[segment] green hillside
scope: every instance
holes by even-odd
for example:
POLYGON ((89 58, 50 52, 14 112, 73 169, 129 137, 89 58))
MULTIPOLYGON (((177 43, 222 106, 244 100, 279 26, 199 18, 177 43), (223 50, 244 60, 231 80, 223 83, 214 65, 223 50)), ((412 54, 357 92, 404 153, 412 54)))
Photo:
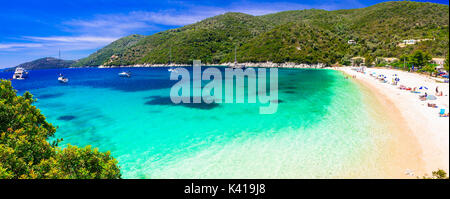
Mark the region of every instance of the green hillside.
POLYGON ((118 54, 122 52, 126 49, 134 45, 140 40, 144 38, 146 36, 140 35, 129 35, 131 36, 124 37, 120 39, 115 41, 103 48, 92 54, 86 58, 81 59, 76 62, 73 66, 77 67, 80 66, 97 66, 101 65, 111 58, 111 56, 118 54))
POLYGON ((229 13, 206 19, 198 23, 159 33, 146 37, 133 46, 122 53, 119 58, 108 64, 113 65, 123 65, 148 63, 152 64, 159 63, 168 63, 170 58, 170 50, 172 48, 173 62, 178 63, 187 63, 195 59, 199 59, 210 62, 219 62, 234 49, 234 45, 245 42, 254 37, 268 30, 267 22, 260 18, 245 14, 239 13, 229 13))
POLYGON ((13 68, 6 69, 5 71, 11 71, 15 70, 16 67, 21 67, 27 70, 46 69, 65 68, 67 68, 71 66, 76 62, 74 61, 68 60, 64 60, 51 57, 47 57, 39 59, 33 61, 24 63, 17 66, 13 68))
POLYGON ((261 16, 255 16, 239 13, 229 13, 206 19, 200 22, 137 39, 125 45, 118 45, 112 44, 86 58, 79 61, 76 66, 87 65, 102 65, 162 64, 169 63, 170 52, 172 51, 172 63, 189 63, 195 59, 200 59, 204 62, 211 63, 221 63, 234 61, 234 46, 238 46, 238 62, 252 62, 271 61, 276 62, 321 63, 332 64, 352 56, 389 57, 397 57, 420 49, 436 57, 443 57, 448 54, 449 34, 449 6, 440 4, 401 1, 381 3, 367 8, 346 10, 328 11, 315 9, 283 12, 261 16), (398 43, 408 39, 425 40, 413 45, 399 48, 398 43), (357 44, 348 44, 347 40, 355 40, 357 44))

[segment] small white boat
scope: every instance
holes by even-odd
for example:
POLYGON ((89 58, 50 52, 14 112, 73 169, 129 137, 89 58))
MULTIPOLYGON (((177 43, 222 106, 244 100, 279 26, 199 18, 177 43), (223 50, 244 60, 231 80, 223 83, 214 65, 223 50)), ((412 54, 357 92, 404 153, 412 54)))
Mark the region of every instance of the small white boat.
POLYGON ((118 74, 120 78, 121 77, 131 77, 131 73, 129 72, 122 72, 118 74))
POLYGON ((69 79, 60 74, 59 78, 58 76, 58 81, 61 83, 66 83, 70 80, 69 79))
POLYGON ((171 68, 167 70, 170 72, 176 72, 178 71, 174 68, 171 68))
POLYGON ((28 74, 28 72, 23 68, 19 67, 18 66, 15 70, 13 77, 13 79, 22 80, 26 78, 27 78, 28 74))

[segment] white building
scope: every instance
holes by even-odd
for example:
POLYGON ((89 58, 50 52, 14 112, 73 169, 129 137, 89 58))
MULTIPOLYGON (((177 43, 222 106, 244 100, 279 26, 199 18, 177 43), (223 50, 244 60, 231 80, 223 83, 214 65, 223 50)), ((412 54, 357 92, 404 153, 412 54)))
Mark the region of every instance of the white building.
POLYGON ((445 62, 445 58, 432 58, 432 63, 439 65, 437 66, 436 67, 437 70, 442 69, 443 69, 445 62))
POLYGON ((419 41, 412 39, 408 40, 403 40, 403 43, 406 45, 413 45, 417 43, 419 41))
POLYGON ((354 40, 348 40, 348 44, 352 45, 358 43, 354 40))

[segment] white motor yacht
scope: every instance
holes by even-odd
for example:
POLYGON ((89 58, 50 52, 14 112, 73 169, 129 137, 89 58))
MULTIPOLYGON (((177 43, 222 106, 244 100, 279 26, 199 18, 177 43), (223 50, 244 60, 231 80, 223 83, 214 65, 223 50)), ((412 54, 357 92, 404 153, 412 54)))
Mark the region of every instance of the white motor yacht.
POLYGON ((69 79, 65 77, 61 74, 60 75, 58 78, 58 81, 61 83, 66 83, 70 80, 69 79))
POLYGON ((27 72, 25 69, 21 67, 17 67, 15 70, 13 77, 13 79, 22 80, 26 78, 27 78, 28 74, 28 70, 27 72))

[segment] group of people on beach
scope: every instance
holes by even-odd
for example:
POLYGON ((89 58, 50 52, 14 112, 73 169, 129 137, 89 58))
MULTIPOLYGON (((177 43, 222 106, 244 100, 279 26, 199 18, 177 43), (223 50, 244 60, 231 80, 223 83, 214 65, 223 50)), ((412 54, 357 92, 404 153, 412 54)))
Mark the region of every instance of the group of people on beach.
MULTIPOLYGON (((429 92, 424 92, 424 94, 423 95, 419 95, 419 99, 422 101, 431 100, 437 99, 435 98, 439 96, 439 97, 444 96, 443 93, 443 91, 440 91, 438 86, 436 86, 435 91, 435 96, 431 96, 427 93, 429 92)), ((412 88, 404 86, 405 85, 400 85, 398 88, 401 90, 406 90, 411 92, 412 93, 420 93, 417 87, 412 88)), ((445 113, 445 109, 441 109, 441 110, 439 114, 440 117, 449 117, 449 113, 445 113)), ((434 108, 438 108, 438 106, 434 103, 428 103, 428 107, 434 108)), ((394 81, 396 82, 395 84, 393 83, 392 85, 396 86, 398 81, 394 81)), ((378 79, 378 77, 377 77, 372 74, 370 75, 378 79)), ((425 90, 429 90, 425 87, 424 88, 425 90)), ((380 75, 384 77, 386 76, 382 75, 380 75)), ((423 89, 422 87, 419 89, 423 89)), ((395 76, 397 76, 396 74, 395 76)), ((386 82, 385 80, 384 82, 386 82)))

